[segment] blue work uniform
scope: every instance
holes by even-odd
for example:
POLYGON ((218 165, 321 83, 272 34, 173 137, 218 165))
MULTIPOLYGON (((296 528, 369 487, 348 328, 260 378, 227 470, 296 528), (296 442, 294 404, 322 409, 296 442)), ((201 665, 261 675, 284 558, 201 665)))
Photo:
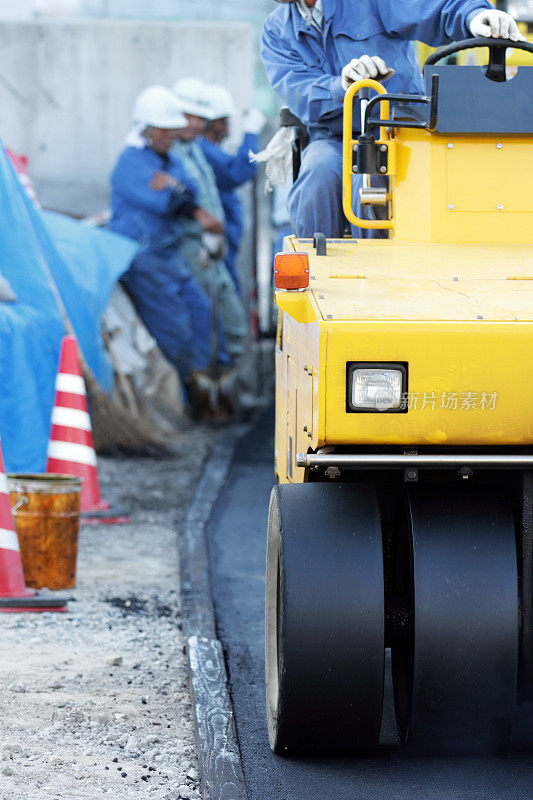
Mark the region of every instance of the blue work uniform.
MULTIPOLYGON (((392 93, 420 94, 423 90, 422 76, 411 41, 419 40, 431 45, 467 38, 471 35, 468 25, 474 15, 485 8, 494 8, 487 0, 323 0, 324 17, 321 31, 307 24, 294 4, 280 5, 265 21, 262 38, 262 57, 268 78, 290 108, 308 128, 311 141, 303 156, 300 175, 289 196, 289 210, 296 235, 309 238, 317 230, 335 238, 343 234, 345 221, 341 206, 342 178, 342 107, 344 95, 341 77, 342 69, 353 59, 365 55, 381 57, 396 73, 387 82, 387 90, 392 93)), ((354 198, 358 198, 362 177, 358 175, 354 180, 354 198)), ((360 208, 354 207, 355 213, 361 217, 360 208)))
MULTIPOLYGON (((214 304, 218 308, 224 331, 227 350, 231 358, 236 360, 244 353, 247 324, 244 307, 222 258, 210 257, 206 262, 203 229, 196 219, 184 219, 182 223, 184 236, 180 251, 190 264, 194 275, 202 288, 208 293, 214 304)), ((214 173, 197 140, 188 143, 177 140, 172 151, 175 157, 180 160, 198 188, 197 204, 222 221, 224 214, 214 173)))
POLYGON ((250 162, 249 152, 259 152, 259 138, 258 134, 246 133, 240 147, 235 155, 231 155, 223 151, 221 147, 207 139, 202 137, 199 142, 205 156, 214 172, 224 212, 228 245, 228 251, 224 262, 240 294, 241 290, 237 264, 237 259, 243 231, 243 214, 242 205, 236 189, 254 178, 257 170, 257 164, 250 162))
MULTIPOLYGON (((183 380, 187 380, 191 370, 205 369, 209 365, 211 354, 211 301, 192 275, 189 265, 179 252, 183 236, 179 218, 189 216, 197 207, 195 186, 186 173, 180 161, 171 155, 161 156, 147 146, 143 148, 128 147, 122 152, 111 176, 111 200, 112 210, 111 229, 138 241, 141 247, 122 279, 139 315, 166 357, 175 367, 183 380), (178 187, 159 191, 149 188, 155 172, 167 172, 178 181, 178 187)), ((219 357, 222 364, 229 362, 221 332, 219 339, 219 357)))

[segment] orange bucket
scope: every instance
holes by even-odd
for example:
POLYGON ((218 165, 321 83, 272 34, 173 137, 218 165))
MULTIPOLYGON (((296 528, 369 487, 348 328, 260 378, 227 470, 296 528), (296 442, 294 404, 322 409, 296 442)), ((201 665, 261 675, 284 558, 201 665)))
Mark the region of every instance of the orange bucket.
POLYGON ((69 589, 75 586, 82 479, 74 476, 54 474, 13 474, 7 476, 15 525, 20 547, 21 557, 26 585, 35 589, 47 588, 53 590, 69 589))

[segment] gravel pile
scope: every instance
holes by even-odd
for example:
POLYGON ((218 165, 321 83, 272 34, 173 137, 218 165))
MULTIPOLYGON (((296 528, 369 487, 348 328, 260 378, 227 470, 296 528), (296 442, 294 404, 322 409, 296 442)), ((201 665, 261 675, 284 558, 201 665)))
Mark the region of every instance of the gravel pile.
POLYGON ((73 798, 148 798, 170 800, 199 798, 197 764, 181 624, 179 593, 177 529, 192 498, 203 463, 218 433, 197 427, 183 435, 183 456, 173 459, 99 459, 101 490, 108 500, 128 504, 132 514, 132 525, 86 526, 81 529, 77 587, 65 594, 71 598, 67 614, 0 614, 1 659, 0 794, 2 800, 69 800, 73 798))

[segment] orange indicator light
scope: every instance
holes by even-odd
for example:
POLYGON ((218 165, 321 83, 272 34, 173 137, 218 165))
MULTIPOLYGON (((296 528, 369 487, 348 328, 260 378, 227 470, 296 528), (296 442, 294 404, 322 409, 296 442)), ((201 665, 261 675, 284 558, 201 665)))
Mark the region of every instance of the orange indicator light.
POLYGON ((309 285, 309 259, 306 253, 292 252, 294 253, 276 253, 274 270, 275 278, 275 284, 278 289, 286 289, 293 290, 307 288, 309 285))

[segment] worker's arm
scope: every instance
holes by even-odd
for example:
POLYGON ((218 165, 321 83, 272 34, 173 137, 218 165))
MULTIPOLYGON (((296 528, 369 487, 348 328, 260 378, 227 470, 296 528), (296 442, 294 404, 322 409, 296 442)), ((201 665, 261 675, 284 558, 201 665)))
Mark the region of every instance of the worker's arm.
POLYGON ((314 66, 307 63, 302 59, 302 55, 292 49, 287 40, 283 39, 282 32, 273 20, 267 20, 263 29, 261 54, 267 75, 272 86, 283 98, 293 113, 307 125, 329 116, 338 115, 343 103, 344 93, 340 74, 337 76, 325 74, 319 64, 314 66))
POLYGON ((111 180, 114 191, 127 202, 139 209, 163 216, 180 214, 190 216, 197 207, 196 194, 190 181, 176 180, 173 185, 168 184, 166 188, 152 188, 156 174, 161 174, 145 156, 142 150, 128 148, 121 156, 112 175, 111 180))
POLYGON ((409 40, 416 40, 435 46, 448 42, 461 40, 472 36, 469 25, 474 16, 484 9, 495 9, 488 0, 380 0, 374 5, 387 33, 409 40))
POLYGON ((231 191, 252 179, 255 175, 257 168, 256 164, 250 162, 250 151, 257 152, 259 148, 259 136, 252 133, 246 133, 240 148, 234 156, 226 153, 218 146, 206 139, 200 141, 202 149, 215 175, 219 191, 231 191))

